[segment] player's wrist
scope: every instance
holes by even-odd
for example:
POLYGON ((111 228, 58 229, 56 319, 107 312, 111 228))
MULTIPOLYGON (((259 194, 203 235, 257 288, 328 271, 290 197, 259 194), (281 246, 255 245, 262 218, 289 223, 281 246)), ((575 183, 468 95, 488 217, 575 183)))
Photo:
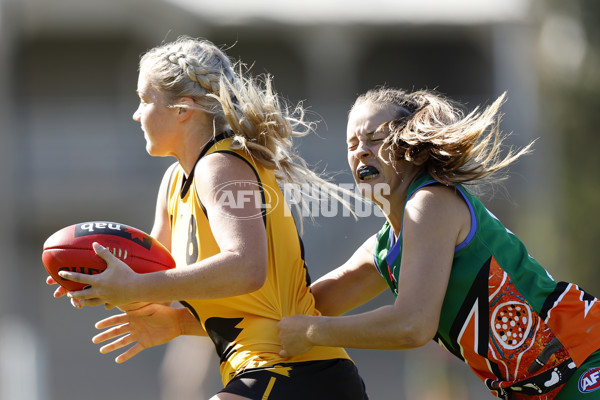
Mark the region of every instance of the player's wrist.
POLYGON ((178 336, 185 335, 194 335, 201 336, 206 335, 199 321, 191 314, 187 308, 176 308, 176 324, 178 332, 178 336))
POLYGON ((320 325, 323 319, 323 317, 310 316, 306 316, 305 319, 306 326, 305 329, 305 336, 307 341, 312 345, 319 345, 320 338, 321 332, 320 325))
POLYGON ((188 330, 187 327, 187 323, 186 318, 189 313, 186 309, 175 309, 176 311, 176 319, 177 323, 175 325, 177 328, 177 336, 185 335, 188 330))
POLYGON ((125 291, 125 296, 129 298, 128 300, 131 304, 131 302, 154 302, 149 298, 145 295, 145 287, 148 285, 144 282, 149 276, 149 274, 145 274, 133 273, 132 278, 125 291))

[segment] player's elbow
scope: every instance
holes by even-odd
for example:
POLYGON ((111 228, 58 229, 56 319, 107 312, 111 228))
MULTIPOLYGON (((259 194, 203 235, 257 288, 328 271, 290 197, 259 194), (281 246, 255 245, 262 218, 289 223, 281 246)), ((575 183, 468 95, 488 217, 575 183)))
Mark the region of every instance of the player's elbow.
POLYGON ((431 341, 435 336, 436 332, 431 330, 424 327, 419 327, 410 331, 410 333, 404 338, 408 343, 408 347, 413 348, 421 347, 425 345, 431 341))
POLYGON ((248 293, 256 291, 262 288, 266 281, 268 269, 268 257, 265 255, 264 257, 260 256, 253 257, 249 259, 247 257, 243 263, 244 272, 241 276, 241 283, 245 289, 244 291, 248 293))
POLYGON ((392 349, 397 350, 416 348, 421 347, 430 342, 434 338, 435 334, 423 329, 420 327, 403 325, 404 326, 394 329, 389 342, 392 349))
POLYGON ((399 319, 395 321, 392 327, 392 346, 396 349, 405 349, 421 347, 430 342, 435 336, 437 332, 437 324, 434 324, 427 320, 420 318, 414 319, 399 319))
POLYGON ((246 290, 248 293, 256 291, 262 288, 265 283, 266 279, 267 271, 266 264, 264 267, 260 266, 256 267, 254 272, 246 275, 245 284, 246 290))

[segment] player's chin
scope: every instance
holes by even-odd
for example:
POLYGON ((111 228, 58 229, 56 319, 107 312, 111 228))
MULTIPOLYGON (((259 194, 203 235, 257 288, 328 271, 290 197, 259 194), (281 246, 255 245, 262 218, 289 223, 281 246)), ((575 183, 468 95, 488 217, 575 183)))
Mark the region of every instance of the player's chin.
POLYGON ((147 153, 151 156, 158 156, 155 146, 146 138, 146 149, 147 153))
POLYGON ((165 157, 170 155, 161 150, 156 146, 154 146, 151 142, 147 140, 146 145, 146 150, 149 155, 155 157, 165 157))
POLYGON ((379 182, 377 179, 368 180, 368 181, 357 179, 357 189, 361 196, 369 200, 373 201, 375 198, 376 183, 379 182))
POLYGON ((146 150, 149 155, 154 156, 157 151, 157 147, 155 142, 154 142, 149 134, 145 131, 144 132, 144 137, 146 144, 146 150))
POLYGON ((153 157, 163 157, 164 155, 154 146, 150 142, 146 142, 146 153, 147 153, 153 157))

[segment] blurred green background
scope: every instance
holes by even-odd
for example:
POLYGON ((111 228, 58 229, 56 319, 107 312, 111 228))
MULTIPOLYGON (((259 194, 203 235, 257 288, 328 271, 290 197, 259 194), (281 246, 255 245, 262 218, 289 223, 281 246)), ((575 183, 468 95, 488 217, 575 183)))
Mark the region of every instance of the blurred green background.
MULTIPOLYGON (((251 65, 253 74, 273 73, 275 89, 292 102, 303 101, 319 124, 316 134, 297 142, 298 151, 316 168, 328 170, 339 184, 353 182, 347 171, 344 140, 346 113, 357 95, 377 85, 435 89, 464 103, 468 109, 489 103, 506 91, 508 96, 501 128, 511 134, 508 143, 519 148, 536 139, 533 153, 511 168, 508 181, 486 189, 481 197, 557 280, 572 281, 600 296, 595 247, 600 241, 600 225, 596 216, 600 203, 600 187, 597 126, 600 118, 600 3, 589 0, 453 0, 295 1, 93 0, 0 0, 0 214, 0 400, 115 399, 180 400, 208 398, 219 386, 216 357, 207 341, 178 339, 173 345, 147 350, 124 365, 117 365, 91 342, 96 321, 112 313, 101 309, 74 310, 65 299, 53 300, 40 259, 43 241, 54 231, 79 221, 116 220, 149 231, 152 225, 155 198, 162 173, 173 159, 153 159, 145 153, 143 134, 131 117, 137 105, 136 86, 138 58, 145 50, 183 34, 203 37, 225 47, 229 55, 251 65)), ((350 350, 363 376, 372 399, 447 400, 492 398, 466 367, 433 344, 406 352, 350 350)), ((381 226, 383 219, 372 215, 357 220, 339 215, 333 218, 316 215, 314 222, 305 221, 304 241, 309 269, 314 279, 346 260, 356 246, 381 226)), ((362 308, 367 309, 393 301, 387 293, 362 308)))

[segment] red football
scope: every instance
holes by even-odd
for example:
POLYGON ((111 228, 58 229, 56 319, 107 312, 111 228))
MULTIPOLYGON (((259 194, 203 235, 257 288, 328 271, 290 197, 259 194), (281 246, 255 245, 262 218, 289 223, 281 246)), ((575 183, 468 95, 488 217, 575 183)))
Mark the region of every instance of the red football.
POLYGON ((102 272, 106 267, 105 261, 96 255, 92 247, 92 242, 97 242, 110 250, 113 254, 124 262, 133 270, 139 273, 145 273, 174 268, 175 262, 170 253, 162 244, 141 230, 120 223, 101 221, 91 221, 72 225, 59 230, 50 236, 43 245, 42 261, 48 273, 62 286, 71 291, 81 290, 86 285, 63 279, 58 275, 58 271, 65 270, 88 274, 96 274, 102 272))

